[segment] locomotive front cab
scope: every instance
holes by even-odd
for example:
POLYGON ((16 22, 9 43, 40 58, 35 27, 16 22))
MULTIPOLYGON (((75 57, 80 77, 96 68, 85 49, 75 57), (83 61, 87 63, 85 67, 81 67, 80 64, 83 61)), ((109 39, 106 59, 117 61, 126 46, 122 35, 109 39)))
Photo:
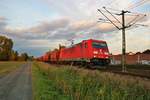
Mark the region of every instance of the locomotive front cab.
POLYGON ((94 39, 91 43, 92 49, 92 57, 91 62, 97 65, 108 65, 110 62, 109 55, 109 51, 107 45, 108 44, 104 41, 94 41, 94 39))

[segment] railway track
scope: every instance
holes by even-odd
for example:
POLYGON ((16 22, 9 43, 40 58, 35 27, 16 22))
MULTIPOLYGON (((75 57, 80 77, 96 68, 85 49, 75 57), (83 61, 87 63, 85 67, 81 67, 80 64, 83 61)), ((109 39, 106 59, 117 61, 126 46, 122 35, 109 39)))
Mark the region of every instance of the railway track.
MULTIPOLYGON (((127 66, 127 71, 126 72, 122 72, 121 67, 119 66, 112 66, 114 67, 110 66, 95 66, 97 67, 93 66, 89 68, 88 66, 88 68, 86 67, 77 66, 73 65, 69 65, 72 67, 84 68, 90 70, 98 70, 102 72, 114 73, 115 74, 127 76, 138 77, 145 79, 146 79, 150 80, 150 66, 147 67, 142 69, 141 67, 130 67, 128 68, 127 66)), ((58 67, 65 66, 63 65, 59 65, 61 64, 57 65, 59 64, 54 64, 54 66, 58 67)))
POLYGON ((112 73, 116 74, 129 76, 138 77, 146 79, 149 79, 150 81, 150 74, 149 76, 147 75, 140 74, 136 73, 129 72, 115 71, 101 70, 100 71, 112 73))
POLYGON ((111 68, 107 66, 104 66, 101 68, 92 67, 87 69, 94 70, 98 70, 104 72, 112 73, 116 74, 129 76, 138 77, 145 79, 149 79, 150 81, 150 68, 143 69, 139 68, 141 69, 135 68, 127 68, 127 71, 126 72, 122 72, 121 68, 115 68, 113 67, 111 68))
MULTIPOLYGON (((134 76, 143 78, 150 79, 150 76, 144 75, 140 74, 142 75, 133 73, 127 72, 123 72, 125 73, 121 73, 121 74, 134 76)), ((117 73, 117 72, 116 71, 116 73, 117 73)))

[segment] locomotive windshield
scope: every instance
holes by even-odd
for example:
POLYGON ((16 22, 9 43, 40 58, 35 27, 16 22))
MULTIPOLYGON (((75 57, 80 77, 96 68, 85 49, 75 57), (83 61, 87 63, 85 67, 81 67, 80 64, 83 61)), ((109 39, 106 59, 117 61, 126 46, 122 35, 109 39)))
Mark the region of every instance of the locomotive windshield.
POLYGON ((106 48, 107 46, 108 45, 104 42, 93 42, 92 45, 92 47, 97 48, 106 48))

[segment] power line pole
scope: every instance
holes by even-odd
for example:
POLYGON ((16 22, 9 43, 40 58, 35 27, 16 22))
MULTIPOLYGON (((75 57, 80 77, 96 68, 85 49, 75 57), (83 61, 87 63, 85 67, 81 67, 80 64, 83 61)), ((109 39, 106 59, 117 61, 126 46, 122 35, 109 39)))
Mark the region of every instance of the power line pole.
POLYGON ((126 72, 126 40, 125 33, 125 29, 130 27, 136 23, 137 21, 138 20, 142 19, 142 18, 147 15, 145 15, 138 19, 139 16, 138 14, 133 20, 128 23, 128 25, 125 24, 125 13, 130 13, 132 12, 122 10, 120 14, 114 14, 117 15, 121 15, 122 17, 122 22, 118 21, 120 20, 116 18, 111 12, 106 9, 106 7, 103 7, 107 13, 108 12, 115 20, 116 21, 111 21, 113 20, 109 19, 109 17, 105 15, 102 11, 103 10, 98 9, 98 10, 106 19, 99 18, 99 20, 103 20, 101 21, 108 23, 109 22, 113 25, 119 30, 122 30, 122 72, 126 72), (117 23, 121 24, 121 27, 120 27, 117 25, 115 24, 117 23))
POLYGON ((121 14, 122 16, 122 71, 125 72, 126 70, 126 65, 125 67, 126 63, 126 43, 125 30, 126 26, 125 28, 125 16, 124 18, 126 12, 127 13, 126 11, 125 11, 123 9, 121 14))

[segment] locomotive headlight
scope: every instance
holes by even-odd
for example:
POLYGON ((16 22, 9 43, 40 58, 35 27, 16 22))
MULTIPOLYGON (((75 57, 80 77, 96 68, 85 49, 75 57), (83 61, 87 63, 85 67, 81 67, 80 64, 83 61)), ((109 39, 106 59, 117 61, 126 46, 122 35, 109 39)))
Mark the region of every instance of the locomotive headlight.
POLYGON ((93 51, 93 54, 98 54, 98 51, 93 51))
POLYGON ((106 58, 108 58, 107 56, 106 58))
POLYGON ((109 53, 107 52, 103 53, 106 55, 109 55, 109 53))

